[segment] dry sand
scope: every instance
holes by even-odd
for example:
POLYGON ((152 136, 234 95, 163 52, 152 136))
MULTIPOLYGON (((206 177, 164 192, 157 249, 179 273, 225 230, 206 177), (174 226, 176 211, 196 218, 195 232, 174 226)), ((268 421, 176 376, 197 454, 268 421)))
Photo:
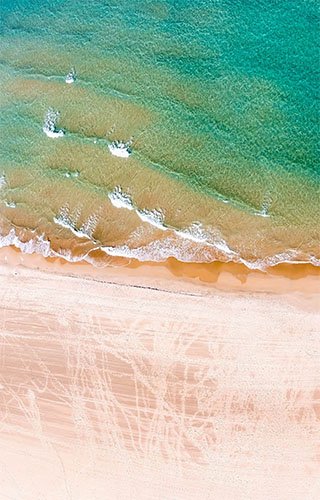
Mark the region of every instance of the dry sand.
POLYGON ((317 500, 320 495, 319 468, 320 397, 319 272, 310 266, 280 267, 268 274, 252 273, 234 265, 184 266, 170 260, 166 266, 145 265, 94 269, 87 265, 73 265, 3 249, 0 253, 0 422, 0 498, 20 500, 252 500, 317 500))

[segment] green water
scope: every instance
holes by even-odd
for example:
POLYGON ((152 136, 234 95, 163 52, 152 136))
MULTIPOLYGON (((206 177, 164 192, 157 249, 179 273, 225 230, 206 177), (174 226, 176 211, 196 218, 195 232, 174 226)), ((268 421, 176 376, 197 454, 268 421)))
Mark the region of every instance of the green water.
POLYGON ((0 41, 0 178, 0 224, 4 244, 24 242, 24 250, 53 251, 70 259, 109 255, 128 255, 144 260, 162 260, 171 255, 186 261, 241 260, 254 268, 286 260, 319 262, 319 108, 318 104, 319 62, 318 4, 314 1, 137 1, 2 1, 0 41), (64 137, 54 139, 47 137, 42 129, 45 115, 50 107, 61 112, 56 129, 65 128, 64 137), (131 140, 131 157, 125 158, 112 157, 108 147, 112 140, 131 140), (130 211, 109 199, 113 192, 130 197, 130 211), (77 71, 77 80, 68 86, 64 79, 73 66, 77 71))

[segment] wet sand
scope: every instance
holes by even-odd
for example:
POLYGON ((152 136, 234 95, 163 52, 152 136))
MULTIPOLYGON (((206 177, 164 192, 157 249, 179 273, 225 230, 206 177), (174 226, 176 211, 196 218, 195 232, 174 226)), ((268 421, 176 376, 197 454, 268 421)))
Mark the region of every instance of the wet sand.
POLYGON ((12 249, 1 249, 0 254, 0 331, 1 335, 0 396, 1 436, 0 481, 2 498, 24 499, 171 500, 273 499, 287 500, 316 499, 318 494, 320 411, 319 270, 310 266, 280 266, 267 273, 253 272, 234 264, 182 265, 171 259, 165 265, 143 264, 116 259, 112 267, 96 269, 86 264, 70 264, 60 260, 22 254, 12 249))

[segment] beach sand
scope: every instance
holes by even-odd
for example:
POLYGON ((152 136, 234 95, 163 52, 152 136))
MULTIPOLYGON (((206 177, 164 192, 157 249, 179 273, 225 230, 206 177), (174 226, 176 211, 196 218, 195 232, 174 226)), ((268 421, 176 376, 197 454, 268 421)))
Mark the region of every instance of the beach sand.
POLYGON ((1 350, 0 373, 0 499, 147 500, 262 500, 302 500, 319 498, 319 451, 320 411, 319 270, 310 266, 277 266, 268 273, 254 272, 236 264, 182 265, 171 259, 165 265, 143 264, 116 259, 109 268, 98 269, 86 264, 70 264, 57 259, 47 259, 34 255, 24 255, 10 248, 0 250, 0 332, 1 350))

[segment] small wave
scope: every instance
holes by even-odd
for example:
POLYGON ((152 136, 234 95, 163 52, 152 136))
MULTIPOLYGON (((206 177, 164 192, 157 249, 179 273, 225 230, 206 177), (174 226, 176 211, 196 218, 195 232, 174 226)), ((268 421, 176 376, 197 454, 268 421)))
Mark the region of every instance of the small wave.
POLYGON ((108 194, 108 196, 112 204, 117 208, 124 208, 130 210, 134 210, 138 216, 142 221, 147 223, 164 231, 169 228, 164 224, 164 212, 160 209, 155 209, 151 210, 145 209, 136 209, 131 196, 122 190, 121 186, 116 186, 112 192, 108 194))
POLYGON ((72 255, 71 250, 65 249, 60 249, 58 253, 52 249, 49 241, 44 238, 44 235, 36 236, 26 242, 22 242, 15 233, 15 229, 11 229, 9 233, 4 236, 0 236, 0 248, 13 245, 24 253, 30 254, 35 253, 42 255, 44 257, 60 257, 70 262, 86 261, 96 266, 102 266, 101 262, 97 263, 90 255, 91 250, 100 249, 110 256, 118 257, 133 258, 142 262, 147 261, 163 262, 171 256, 182 262, 209 263, 217 260, 226 262, 231 261, 242 263, 248 268, 266 271, 268 267, 273 267, 280 263, 299 264, 311 264, 315 266, 320 266, 320 259, 314 256, 299 260, 299 255, 296 250, 292 250, 264 258, 249 261, 237 256, 227 256, 223 259, 215 259, 209 246, 203 245, 195 245, 189 240, 183 238, 178 246, 176 238, 167 238, 163 240, 154 241, 144 246, 135 248, 131 248, 127 245, 115 246, 97 246, 89 250, 84 254, 76 256, 72 255))
POLYGON ((113 141, 112 143, 108 145, 109 151, 110 151, 112 155, 123 158, 128 158, 131 154, 131 150, 128 143, 121 141, 113 141))
POLYGON ((136 210, 136 213, 141 220, 150 224, 164 231, 168 229, 169 228, 164 225, 164 212, 160 209, 146 210, 148 209, 144 209, 140 210, 136 210))
POLYGON ((218 240, 217 239, 213 245, 215 248, 219 250, 225 254, 229 256, 237 256, 238 254, 228 246, 226 242, 222 239, 218 240))
POLYGON ((75 178, 79 177, 80 173, 79 171, 75 171, 71 172, 68 171, 64 173, 65 177, 70 178, 75 178))
MULTIPOLYGON (((202 224, 199 222, 195 222, 185 229, 178 229, 168 224, 165 224, 165 215, 163 209, 155 209, 151 210, 145 209, 136 209, 135 212, 141 220, 163 231, 171 231, 179 237, 199 244, 203 244, 207 246, 216 248, 224 254, 230 256, 234 256, 238 254, 230 248, 217 230, 210 233, 204 230, 202 224)), ((131 197, 123 192, 120 186, 118 186, 108 195, 113 205, 119 208, 126 208, 130 210, 134 210, 134 205, 131 197)))
POLYGON ((214 248, 220 251, 224 254, 228 256, 235 256, 238 254, 231 249, 221 235, 217 230, 209 232, 204 230, 202 224, 199 222, 193 222, 188 228, 181 230, 174 230, 175 234, 182 238, 190 240, 197 243, 201 243, 214 248))
POLYGON ((291 249, 291 250, 270 256, 268 256, 262 259, 250 260, 250 261, 239 257, 239 262, 243 263, 247 267, 251 269, 258 269, 263 271, 267 270, 267 268, 276 266, 276 265, 285 263, 290 264, 311 264, 316 267, 320 267, 320 259, 312 255, 311 254, 307 260, 305 256, 299 259, 300 255, 299 251, 291 249))
POLYGON ((56 224, 60 225, 60 226, 68 229, 76 236, 80 238, 84 238, 91 239, 86 233, 80 229, 78 229, 69 221, 62 217, 54 217, 53 219, 56 224))
POLYGON ((10 208, 14 208, 16 207, 16 203, 14 202, 9 202, 5 200, 4 203, 6 207, 10 208))
POLYGON ((124 192, 123 191, 121 187, 122 186, 116 186, 112 192, 108 194, 108 196, 112 204, 117 208, 125 208, 129 210, 134 210, 134 206, 132 201, 132 197, 128 194, 124 192))
POLYGON ((320 266, 320 258, 316 258, 315 256, 311 255, 310 258, 310 263, 315 266, 320 266))
POLYGON ((99 220, 98 215, 94 214, 89 217, 86 222, 83 223, 80 228, 76 227, 81 214, 81 209, 78 207, 71 213, 68 205, 64 205, 60 210, 59 216, 53 218, 54 222, 62 227, 70 230, 73 234, 79 238, 92 239, 94 231, 95 231, 99 220))
POLYGON ((270 213, 269 215, 266 211, 262 210, 261 212, 256 212, 255 215, 258 216, 266 218, 270 217, 270 213))
POLYGON ((175 233, 179 236, 186 239, 192 240, 192 241, 200 243, 207 242, 209 237, 208 233, 205 232, 202 227, 202 223, 196 222, 191 224, 188 228, 181 230, 175 230, 175 233))
POLYGON ((189 240, 183 240, 178 246, 176 238, 165 238, 167 239, 153 241, 147 245, 134 248, 131 248, 127 245, 123 245, 115 247, 109 246, 100 247, 102 251, 111 256, 124 257, 129 259, 133 258, 142 262, 148 261, 163 262, 170 257, 173 257, 182 262, 208 262, 212 261, 212 257, 209 252, 206 251, 206 248, 200 248, 194 245, 189 240))
POLYGON ((35 253, 41 255, 46 258, 49 257, 58 257, 63 259, 69 262, 73 262, 86 261, 95 266, 94 260, 89 256, 90 250, 83 255, 77 256, 73 256, 71 250, 62 249, 58 252, 54 251, 51 247, 49 240, 45 239, 44 235, 37 235, 33 238, 23 243, 16 234, 14 229, 12 228, 7 235, 3 236, 0 235, 0 248, 12 246, 19 249, 26 254, 31 254, 35 253))
POLYGON ((63 137, 65 133, 64 132, 62 129, 57 131, 51 131, 49 130, 45 127, 43 127, 43 130, 46 135, 50 138, 58 138, 63 137))
POLYGON ((128 258, 134 258, 143 261, 163 261, 170 257, 174 257, 178 260, 184 262, 204 262, 208 263, 214 260, 221 260, 227 262, 232 260, 239 261, 238 254, 229 247, 218 231, 211 235, 207 232, 203 230, 201 223, 195 223, 185 230, 172 231, 175 235, 180 237, 178 239, 173 235, 163 239, 152 241, 148 245, 131 248, 127 244, 116 247, 106 246, 101 249, 110 256, 120 256, 128 258))
POLYGON ((7 183, 6 177, 4 173, 0 176, 0 189, 4 189, 2 188, 6 187, 7 183))
POLYGON ((89 218, 82 225, 80 228, 80 232, 85 233, 88 238, 92 239, 93 235, 96 230, 97 226, 99 222, 99 218, 97 214, 93 214, 89 216, 89 218))
POLYGON ((50 138, 57 138, 62 137, 65 135, 65 131, 62 129, 56 129, 56 125, 59 119, 60 113, 52 108, 49 108, 46 114, 44 119, 43 132, 50 138))
POLYGON ((66 83, 70 84, 74 83, 77 77, 77 76, 76 72, 74 68, 71 68, 71 71, 66 75, 65 80, 66 83))
POLYGON ((235 256, 238 254, 231 249, 221 235, 217 230, 209 232, 205 231, 201 223, 199 222, 195 222, 185 229, 177 229, 170 225, 165 225, 164 220, 165 219, 164 212, 160 209, 149 210, 145 209, 135 211, 141 220, 150 224, 163 231, 170 230, 180 238, 192 241, 193 242, 217 249, 227 256, 235 256))
POLYGON ((32 239, 26 242, 22 242, 15 233, 15 230, 12 228, 9 233, 5 236, 0 236, 0 248, 6 247, 11 245, 19 249, 24 253, 30 254, 35 253, 41 254, 45 257, 52 256, 52 251, 50 247, 50 241, 45 240, 43 236, 37 236, 36 239, 32 239))
POLYGON ((272 199, 270 195, 270 191, 267 191, 267 192, 264 197, 262 205, 261 212, 257 212, 254 214, 263 217, 270 217, 269 210, 272 203, 272 199))
POLYGON ((142 262, 150 261, 159 262, 163 262, 172 257, 176 258, 179 262, 202 263, 211 263, 215 261, 242 263, 248 268, 254 270, 267 271, 267 269, 283 263, 294 264, 311 264, 317 267, 320 267, 320 259, 313 256, 299 260, 299 255, 296 251, 282 253, 260 259, 248 260, 242 258, 237 254, 229 249, 227 245, 218 245, 214 248, 222 253, 215 256, 209 246, 193 246, 191 241, 185 240, 179 246, 175 239, 170 238, 162 240, 154 241, 144 246, 131 248, 127 245, 123 245, 114 247, 110 246, 104 246, 100 248, 108 255, 116 257, 123 257, 131 259, 136 259, 142 262))

